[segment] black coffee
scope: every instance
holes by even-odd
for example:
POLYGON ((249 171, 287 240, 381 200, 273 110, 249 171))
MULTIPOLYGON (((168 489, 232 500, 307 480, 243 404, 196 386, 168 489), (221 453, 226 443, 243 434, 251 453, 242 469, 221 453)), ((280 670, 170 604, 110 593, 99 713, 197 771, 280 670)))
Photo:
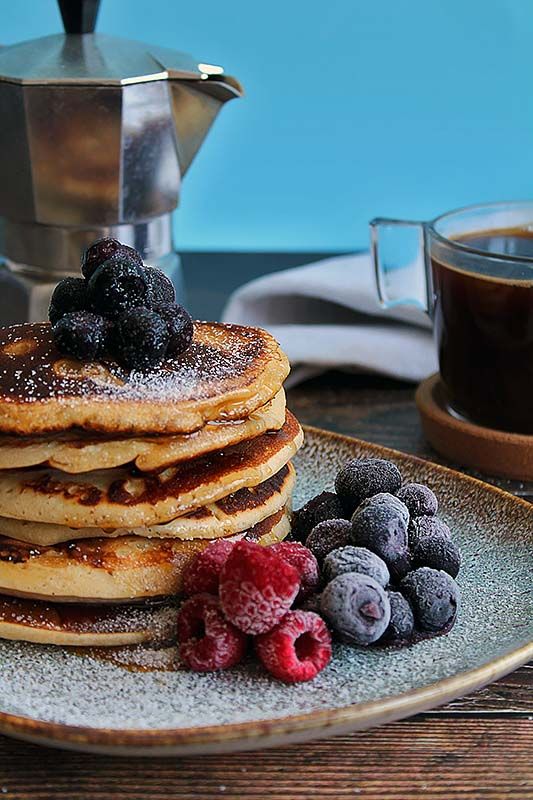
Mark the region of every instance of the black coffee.
MULTIPOLYGON (((459 412, 480 424, 496 429, 533 434, 533 268, 531 281, 514 277, 512 263, 505 277, 484 277, 472 274, 432 259, 435 294, 435 328, 439 351, 440 371, 452 405, 459 412)), ((533 232, 522 229, 507 229, 462 236, 458 241, 491 254, 507 254, 533 258, 533 232)))

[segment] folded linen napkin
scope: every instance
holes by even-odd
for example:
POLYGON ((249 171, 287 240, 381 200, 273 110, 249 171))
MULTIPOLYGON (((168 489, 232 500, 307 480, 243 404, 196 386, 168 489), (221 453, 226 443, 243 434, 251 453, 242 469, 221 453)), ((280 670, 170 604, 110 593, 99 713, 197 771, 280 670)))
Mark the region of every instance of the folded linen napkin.
MULTIPOLYGON (((293 365, 289 385, 331 368, 380 373, 400 379, 419 381, 437 369, 436 356, 428 317, 419 307, 404 305, 385 310, 378 303, 371 256, 367 253, 329 258, 306 266, 266 275, 239 288, 230 298, 223 315, 224 321, 262 326, 268 330, 278 339, 293 365)), ((402 268, 393 271, 389 286, 394 296, 419 296, 422 269, 402 268)))

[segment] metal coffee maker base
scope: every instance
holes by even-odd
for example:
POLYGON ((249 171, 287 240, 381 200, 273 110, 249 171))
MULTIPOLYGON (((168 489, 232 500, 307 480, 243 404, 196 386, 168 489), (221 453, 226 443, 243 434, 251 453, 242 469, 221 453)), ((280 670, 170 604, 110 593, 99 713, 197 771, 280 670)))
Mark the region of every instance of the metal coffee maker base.
POLYGON ((131 225, 119 225, 102 228, 71 228, 15 223, 0 219, 0 251, 6 256, 0 266, 0 325, 14 324, 23 321, 40 321, 46 319, 51 295, 58 281, 68 275, 80 276, 80 253, 93 242, 104 237, 111 236, 139 251, 145 263, 163 269, 175 286, 178 303, 186 303, 180 257, 173 251, 171 220, 171 215, 167 214, 144 222, 131 225))

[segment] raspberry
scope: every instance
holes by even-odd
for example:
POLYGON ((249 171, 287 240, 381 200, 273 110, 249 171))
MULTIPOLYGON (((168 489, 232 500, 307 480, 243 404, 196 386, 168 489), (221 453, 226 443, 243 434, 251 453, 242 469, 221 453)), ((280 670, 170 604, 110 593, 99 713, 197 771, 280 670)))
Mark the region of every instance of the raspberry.
POLYGON ((186 350, 189 346, 193 338, 194 328, 193 321, 189 313, 182 306, 168 303, 161 303, 154 306, 153 310, 161 316, 167 327, 168 337, 167 356, 178 355, 186 350))
POLYGON ((89 298, 93 306, 99 313, 113 315, 130 310, 135 307, 150 305, 152 297, 150 284, 144 268, 131 260, 112 258, 102 264, 93 274, 88 283, 88 290, 89 298))
POLYGON ((218 592, 221 569, 236 543, 221 538, 208 545, 206 549, 195 556, 188 568, 184 578, 183 589, 184 593, 189 596, 199 593, 207 593, 216 595, 218 592))
POLYGON ((88 311, 79 311, 66 314, 54 325, 52 331, 55 345, 61 353, 72 356, 80 360, 93 360, 102 354, 105 346, 107 329, 103 318, 88 311))
POLYGON ((151 310, 142 307, 132 309, 121 317, 116 326, 113 336, 114 355, 123 366, 129 369, 145 369, 160 364, 165 355, 168 337, 166 326, 160 316, 151 310))
POLYGON ((298 572, 294 567, 267 548, 252 542, 241 541, 236 544, 222 568, 219 589, 221 606, 228 620, 245 633, 254 634, 264 633, 272 629, 282 618, 290 608, 300 588, 300 581, 298 572))
POLYGON ((291 683, 311 680, 330 662, 332 650, 331 637, 326 625, 320 616, 312 612, 296 610, 290 611, 274 629, 257 637, 255 644, 257 655, 264 666, 272 675, 280 680, 291 683))
POLYGON ((57 283, 51 298, 48 315, 51 323, 54 324, 67 313, 85 310, 88 306, 87 286, 84 280, 80 278, 68 277, 57 283))
POLYGON ((291 539, 304 542, 317 524, 326 520, 342 518, 344 515, 340 500, 334 492, 325 491, 311 499, 302 507, 294 512, 292 522, 291 539))
POLYGON ((112 238, 104 238, 93 243, 85 252, 82 258, 81 271, 88 282, 98 267, 106 261, 112 258, 124 258, 142 266, 142 259, 139 253, 133 248, 121 243, 116 239, 112 238))
POLYGON ((280 542, 270 546, 269 549, 293 566, 298 572, 300 578, 301 584, 300 590, 297 597, 297 601, 302 601, 318 590, 320 579, 319 568, 317 560, 311 551, 306 547, 297 542, 280 542))
POLYGON ((175 290, 171 280, 160 270, 150 266, 144 266, 145 275, 150 285, 152 298, 154 304, 173 304, 175 301, 175 290))
POLYGON ((348 544, 351 532, 351 522, 344 519, 331 519, 318 523, 312 530, 305 542, 306 547, 311 550, 319 562, 322 562, 330 552, 348 544))
POLYGON ((211 595, 203 593, 196 595, 185 602, 181 607, 178 614, 178 637, 180 658, 188 668, 200 672, 224 669, 234 666, 242 659, 246 649, 247 637, 227 621, 222 612, 218 599, 211 595))

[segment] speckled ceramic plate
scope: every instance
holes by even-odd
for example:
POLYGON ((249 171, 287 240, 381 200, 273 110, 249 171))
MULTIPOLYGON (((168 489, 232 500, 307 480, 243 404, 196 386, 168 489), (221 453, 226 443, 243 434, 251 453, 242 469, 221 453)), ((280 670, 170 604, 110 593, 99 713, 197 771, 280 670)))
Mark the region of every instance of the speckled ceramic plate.
POLYGON ((451 633, 402 650, 337 647, 331 665, 310 683, 287 687, 270 679, 253 663, 216 675, 185 672, 130 672, 111 663, 77 655, 65 650, 8 642, 0 642, 0 732, 32 741, 89 751, 162 755, 225 752, 271 746, 359 730, 432 708, 489 683, 533 657, 531 578, 532 574, 533 506, 504 492, 453 471, 393 451, 309 428, 305 445, 296 461, 298 472, 296 505, 331 485, 338 466, 353 456, 379 456, 395 460, 406 479, 427 482, 439 496, 443 518, 447 521, 463 551, 463 565, 459 578, 463 599, 459 621, 451 633))

